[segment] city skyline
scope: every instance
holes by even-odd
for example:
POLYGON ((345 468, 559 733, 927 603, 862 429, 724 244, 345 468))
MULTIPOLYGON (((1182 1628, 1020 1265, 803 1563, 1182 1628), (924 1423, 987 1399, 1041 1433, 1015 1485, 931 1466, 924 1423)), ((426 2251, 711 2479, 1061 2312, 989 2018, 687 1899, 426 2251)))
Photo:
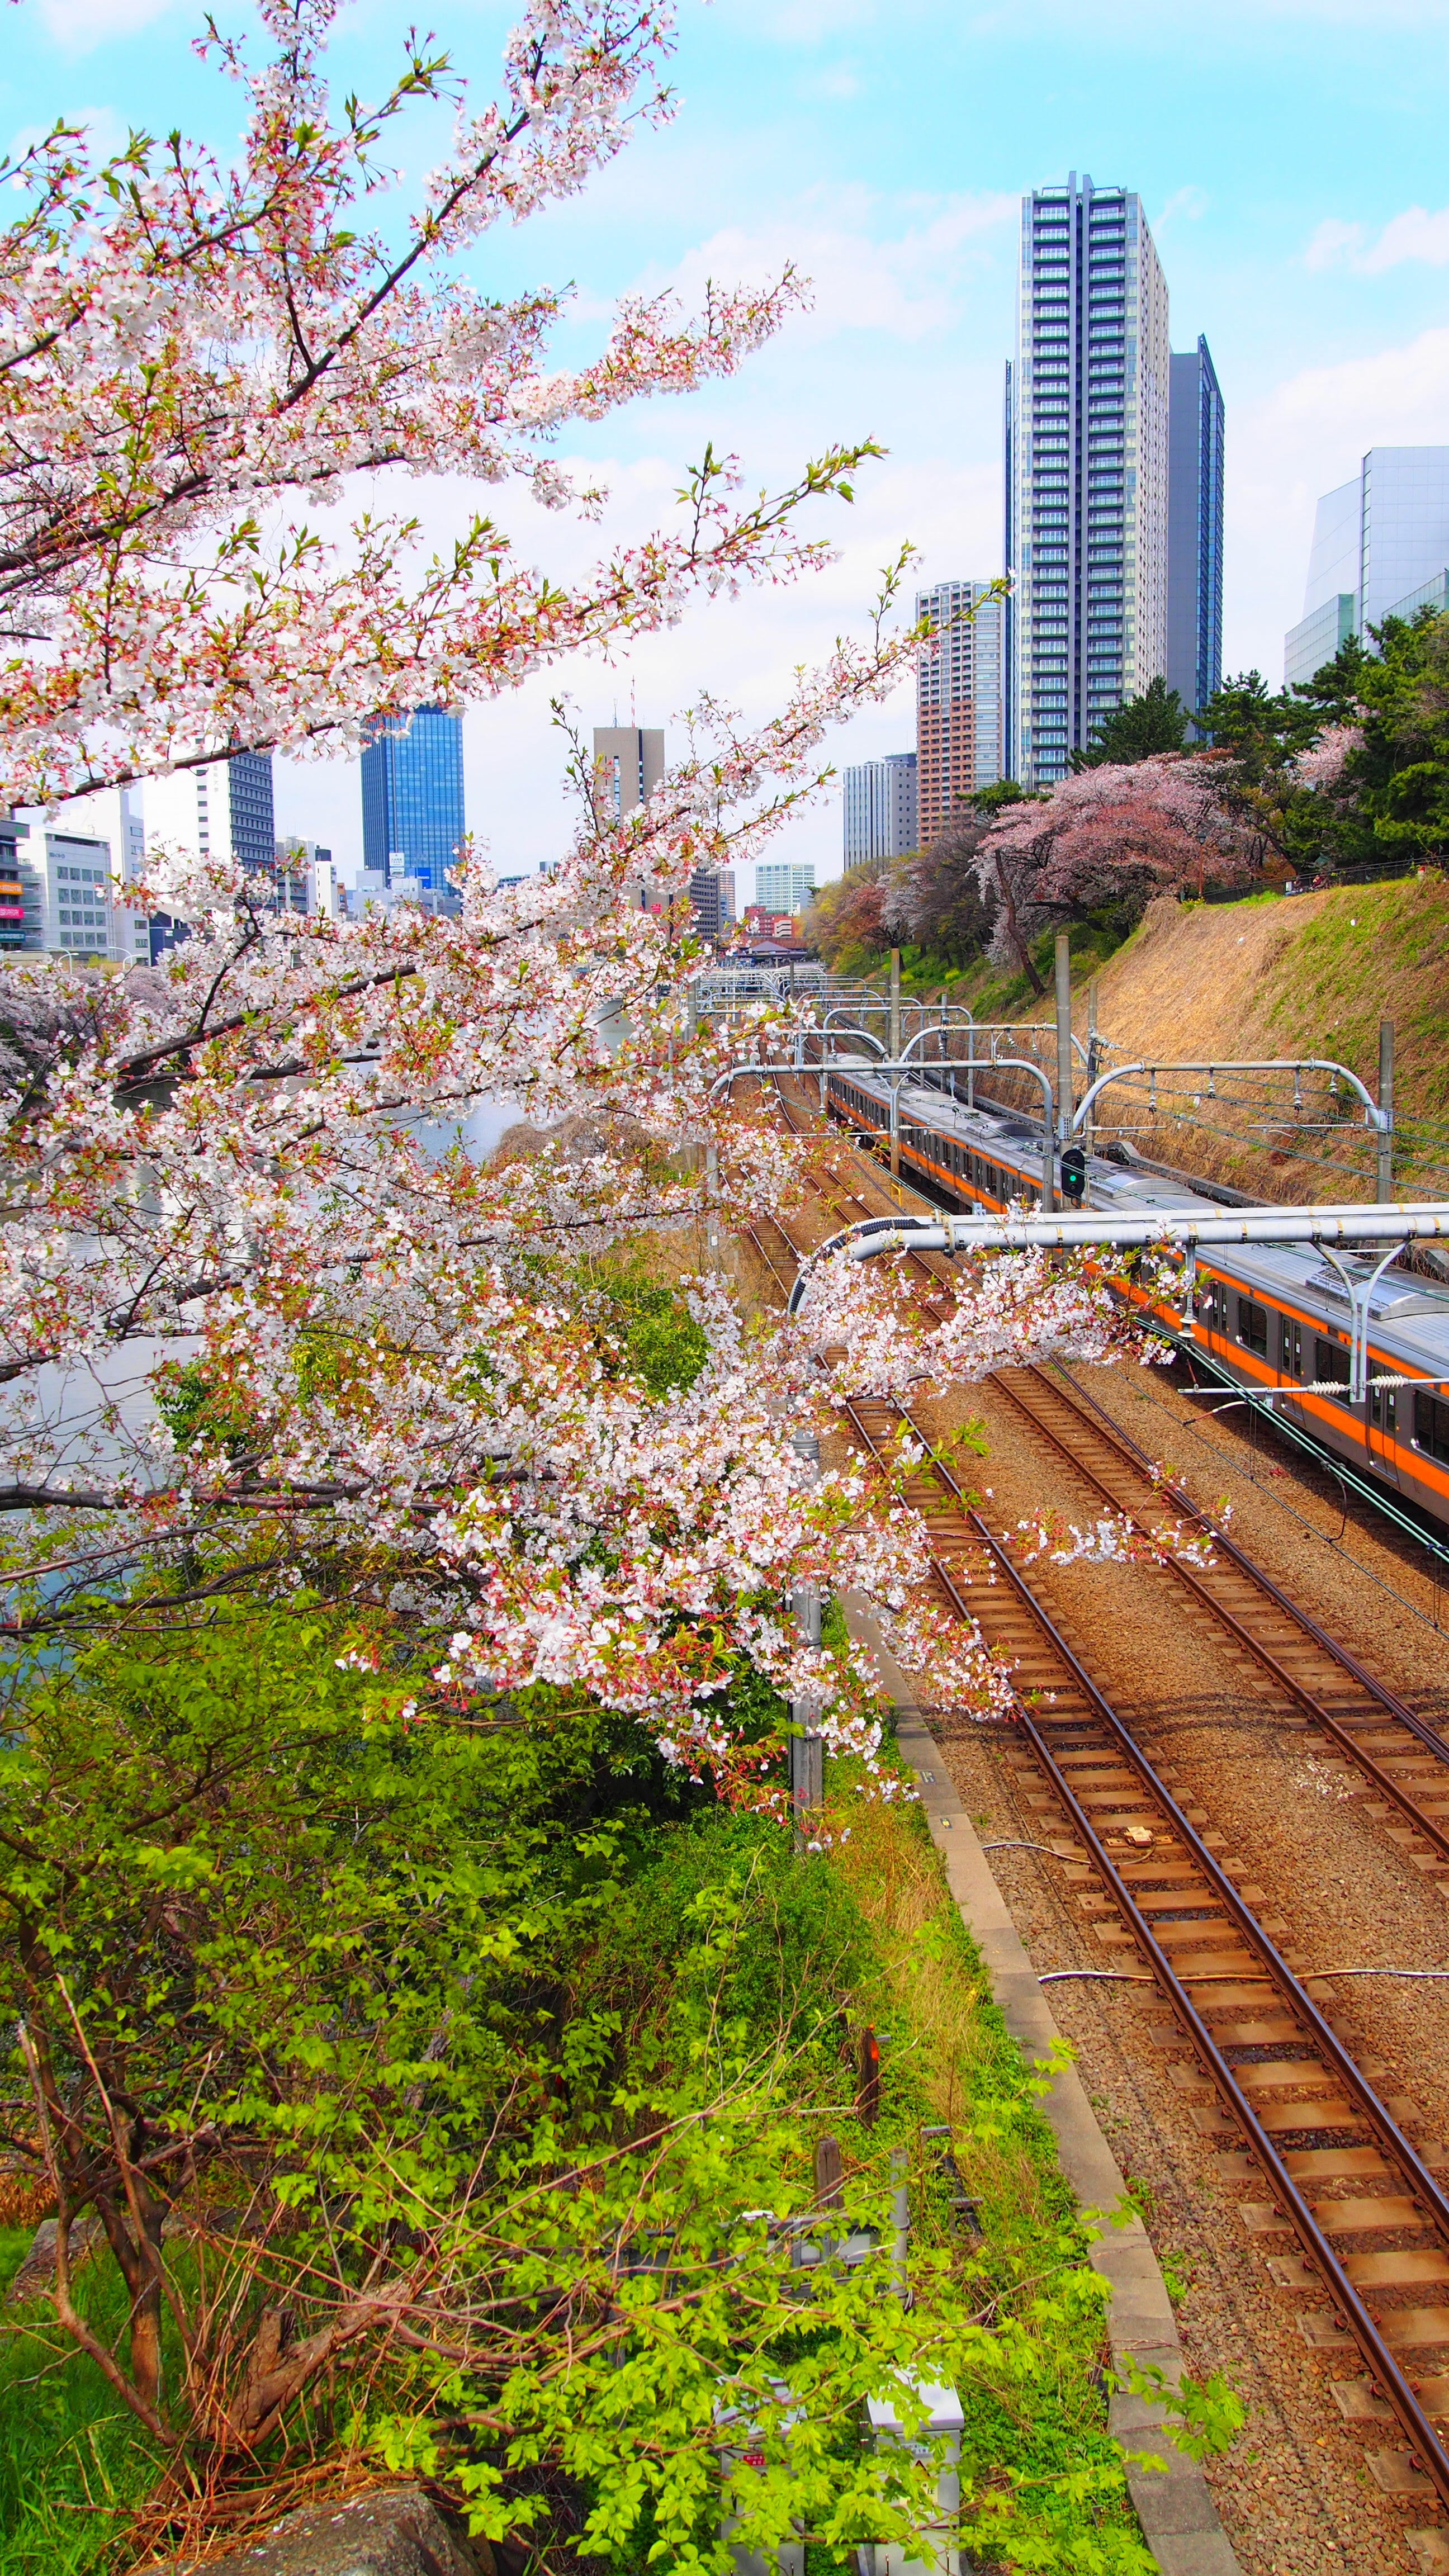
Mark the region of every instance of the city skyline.
MULTIPOLYGON (((673 520, 673 496, 706 439, 739 456, 748 481, 777 488, 834 437, 873 434, 891 452, 858 476, 855 509, 818 517, 841 559, 822 580, 753 596, 635 643, 609 684, 669 719, 706 689, 758 719, 770 712, 798 661, 815 662, 867 619, 881 568, 905 536, 922 548, 912 587, 999 564, 1001 362, 1010 345, 1021 193, 1076 166, 1136 185, 1167 269, 1185 344, 1203 331, 1232 407, 1223 666, 1279 678, 1284 634, 1299 617, 1316 499, 1351 476, 1370 447, 1435 442, 1449 413, 1449 255, 1437 98, 1449 61, 1444 12, 1390 0, 1396 42, 1366 43, 1367 13, 1341 7, 1306 18, 1285 0, 1220 12, 1211 48, 1187 46, 1146 2, 1080 18, 1039 0, 994 17, 918 9, 910 48, 872 0, 847 13, 694 13, 679 28, 680 113, 531 236, 498 236, 486 257, 506 289, 544 274, 578 281, 554 363, 579 365, 598 347, 616 294, 675 291, 695 310, 708 277, 764 279, 789 257, 813 280, 813 306, 734 378, 688 397, 620 412, 559 447, 558 462, 607 483, 623 542, 673 520), (975 141, 966 180, 954 144, 969 100, 975 141), (1353 154, 1326 151, 1323 138, 1352 126, 1353 154), (920 46, 934 64, 928 85, 914 75, 920 46)), ((193 14, 132 0, 106 15, 73 0, 48 0, 0 72, 13 132, 46 129, 60 95, 109 142, 155 118, 141 25, 191 30, 193 14)), ((531 872, 567 849, 571 812, 547 669, 464 719, 468 805, 499 873, 531 872)), ((278 827, 332 844, 348 877, 362 858, 355 761, 277 758, 278 827)), ((594 560, 598 539, 509 491, 493 499, 517 560, 561 579, 594 560)), ((907 689, 822 746, 840 770, 910 743, 907 689)), ((392 29, 352 12, 341 21, 336 76, 373 96, 390 70, 392 29)), ((199 66, 178 76, 175 117, 229 151, 231 103, 199 66)), ((472 490, 408 486, 395 494, 404 515, 423 505, 425 548, 450 545, 477 502, 472 490)), ((838 787, 791 828, 788 840, 826 877, 841 865, 838 787)), ((437 33, 487 88, 488 68, 458 0, 443 0, 437 33)))

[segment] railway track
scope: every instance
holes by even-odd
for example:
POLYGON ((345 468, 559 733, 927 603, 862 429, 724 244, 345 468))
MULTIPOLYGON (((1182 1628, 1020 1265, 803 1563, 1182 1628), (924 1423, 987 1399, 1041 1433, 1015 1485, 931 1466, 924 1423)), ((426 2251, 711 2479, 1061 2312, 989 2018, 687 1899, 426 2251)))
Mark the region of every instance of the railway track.
MULTIPOLYGON (((1156 1537, 1165 1516, 1189 1525, 1210 1543, 1211 1561, 1196 1568, 1169 1552, 1164 1567, 1194 1612, 1209 1618, 1259 1671, 1269 1705, 1307 1720, 1330 1750, 1357 1770, 1366 1790, 1376 1794, 1367 1806, 1420 1872, 1449 1882, 1449 1746, 1433 1726, 1379 1680, 1286 1594, 1231 1536, 1180 1487, 1161 1478, 1153 1461, 1064 1370, 1030 1367, 995 1371, 991 1383, 1038 1442, 1065 1463, 1090 1494, 1146 1537, 1156 1537)), ((955 1298, 947 1266, 913 1250, 906 1263, 927 1285, 926 1310, 944 1316, 955 1298)), ((877 1213, 832 1170, 830 1189, 816 1177, 812 1185, 840 1211, 848 1204, 859 1216, 877 1213)), ((781 1108, 793 1128, 799 1124, 784 1101, 781 1108)))
POLYGON ((1449 1875, 1449 1748, 1433 1727, 1378 1679, 1288 1596, 1215 1519, 1174 1484, 1160 1480, 1149 1457, 1066 1372, 1032 1368, 996 1371, 992 1383, 1035 1438, 1065 1463, 1092 1494, 1146 1535, 1159 1525, 1164 1507, 1211 1542, 1212 1562, 1199 1568, 1170 1555, 1165 1568, 1196 1610, 1206 1613, 1258 1669, 1268 1702, 1306 1718, 1379 1796, 1368 1812, 1399 1821, 1389 1826, 1412 1862, 1428 1875, 1449 1875))
MULTIPOLYGON (((1378 2093, 1375 2062, 1354 2053, 1280 1950, 1264 1892, 1213 1850, 1208 1816, 1183 1804, 1069 1646, 1002 1539, 989 1529, 944 1466, 930 1457, 904 1490, 930 1534, 934 1584, 943 1607, 979 1630, 1013 1675, 1016 1755, 1043 1834, 1117 1974, 1153 1981, 1172 2015, 1159 2036, 1188 2043, 1197 2063, 1173 2068, 1193 2123, 1218 2145, 1224 2180, 1261 2181, 1267 2197, 1245 2202, 1241 2215, 1279 2287, 1320 2291, 1324 2304, 1299 2318, 1306 2343, 1334 2372, 1357 2360, 1358 2370, 1329 2379, 1343 2423, 1365 2441, 1371 2473, 1386 2492, 1449 2512, 1449 2203, 1441 2156, 1413 2144, 1414 2105, 1378 2093)), ((1209 1570, 1170 1567, 1203 1591, 1196 1608, 1224 1626, 1288 1709, 1322 1731, 1382 1794, 1410 1858, 1434 1870, 1449 1856, 1449 1798, 1420 1803, 1419 1787, 1449 1786, 1446 1748, 1415 1713, 1371 1677, 1175 1488, 1158 1485, 1149 1460, 1072 1384, 1035 1370, 1010 1372, 1004 1390, 1022 1419, 1103 1497, 1146 1527, 1153 1506, 1211 1527, 1215 1562, 1209 1570)), ((856 1398, 845 1412, 857 1448, 885 1473, 901 1436, 932 1446, 909 1412, 881 1399, 856 1398)), ((753 1228, 750 1238, 785 1297, 803 1249, 772 1219, 773 1250, 753 1228)), ((1449 2535, 1442 2526, 1421 2534, 1423 2564, 1449 2567, 1449 2535)), ((867 1204, 836 1175, 815 1184, 824 1198, 867 1204)), ((936 1297, 950 1288, 917 1256, 936 1297)))

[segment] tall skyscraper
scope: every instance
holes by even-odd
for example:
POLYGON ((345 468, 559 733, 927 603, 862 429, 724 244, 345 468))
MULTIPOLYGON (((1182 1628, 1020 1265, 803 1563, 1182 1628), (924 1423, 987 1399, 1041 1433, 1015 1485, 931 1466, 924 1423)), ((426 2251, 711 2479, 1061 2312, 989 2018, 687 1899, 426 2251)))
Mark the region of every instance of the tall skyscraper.
POLYGON ((1225 406, 1205 338, 1200 334, 1194 351, 1171 356, 1170 377, 1167 681, 1190 713, 1201 709, 1221 683, 1225 406))
POLYGON ((1008 624, 1008 770, 1030 788, 1052 784, 1067 773, 1071 749, 1087 746, 1097 723, 1125 698, 1143 691, 1167 666, 1170 354, 1168 289, 1139 197, 1124 188, 1099 189, 1073 172, 1065 186, 1037 189, 1023 200, 1017 353, 1006 374, 1006 559, 1014 584, 1008 624))
POLYGON ((1302 620, 1285 637, 1285 685, 1309 681, 1351 634, 1362 633, 1392 613, 1411 617, 1421 604, 1441 605, 1449 562, 1449 446, 1371 449, 1363 458, 1357 476, 1318 500, 1302 620))
POLYGON ((271 754, 240 752, 210 763, 146 781, 144 796, 146 844, 165 845, 238 862, 251 873, 271 874, 275 835, 271 754))
POLYGON ((906 752, 845 768, 843 779, 844 831, 844 863, 846 867, 900 856, 918 847, 917 752, 906 752))
POLYGON ((968 801, 975 790, 997 781, 1003 775, 1003 624, 1001 599, 990 597, 988 582, 950 579, 916 595, 916 618, 929 624, 931 639, 919 647, 917 675, 917 845, 928 848, 956 807, 968 801))
POLYGON ((457 897, 447 882, 465 835, 461 718, 438 707, 419 707, 409 720, 381 723, 373 729, 361 756, 364 868, 387 884, 404 877, 414 880, 429 910, 452 909, 457 897))

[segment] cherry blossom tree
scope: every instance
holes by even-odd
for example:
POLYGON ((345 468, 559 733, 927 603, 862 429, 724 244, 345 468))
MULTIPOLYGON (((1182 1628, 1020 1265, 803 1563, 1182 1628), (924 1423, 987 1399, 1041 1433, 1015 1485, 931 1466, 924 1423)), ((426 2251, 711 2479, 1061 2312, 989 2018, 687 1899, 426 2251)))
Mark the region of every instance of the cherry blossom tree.
POLYGON ((1362 749, 1366 737, 1362 724, 1329 724, 1313 743, 1297 753, 1292 762, 1292 776, 1298 785, 1330 795, 1344 784, 1346 765, 1351 756, 1362 749))
MULTIPOLYGON (((801 1574, 867 1595, 899 1626, 926 1562, 922 1531, 847 1475, 808 1486, 788 1436, 844 1384, 978 1373, 1004 1345, 984 1289, 927 1363, 885 1307, 842 1285, 822 1333, 787 1327, 747 1343, 716 1279, 684 1287, 709 1357, 695 1384, 652 1398, 616 1362, 578 1271, 583 1251, 690 1228, 709 1184, 740 1218, 788 1201, 803 1150, 772 1122, 758 1084, 714 1094, 723 1047, 688 1030, 686 882, 696 866, 746 861, 821 783, 824 728, 896 684, 916 645, 888 628, 901 557, 864 643, 846 643, 754 732, 705 702, 692 720, 691 755, 639 812, 611 823, 585 789, 573 851, 551 878, 509 890, 466 861, 458 920, 406 912, 350 924, 277 915, 241 870, 159 859, 140 898, 191 928, 164 967, 111 976, 50 958, 9 962, 0 1003, 8 1086, 4 1469, 16 1638, 109 1619, 139 1585, 152 1619, 237 1588, 283 1597, 322 1579, 367 1622, 403 1602, 437 1637, 440 1702, 567 1679, 644 1718, 675 1760, 736 1774, 718 1700, 732 1658, 832 1701, 778 1603, 801 1574), (490 1165, 466 1149, 474 1105, 503 1097, 545 1129, 587 1112, 627 1146, 490 1165), (627 908, 646 873, 664 910, 627 908)), ((11 172, 26 200, 0 251, 7 345, 0 576, 13 650, 0 689, 1 793, 35 798, 261 745, 352 744, 368 718, 511 686, 538 663, 672 618, 688 592, 798 576, 822 555, 795 525, 803 501, 840 494, 867 447, 837 448, 779 496, 736 507, 712 451, 686 486, 681 530, 614 553, 573 590, 517 568, 491 520, 421 571, 399 519, 336 520, 361 469, 524 480, 550 504, 589 507, 546 452, 566 423, 733 368, 803 294, 791 271, 759 293, 712 292, 698 321, 633 299, 591 367, 546 371, 552 293, 489 302, 455 273, 471 244, 583 185, 640 122, 666 114, 667 17, 607 0, 539 1, 508 41, 500 101, 475 111, 443 58, 412 49, 388 98, 333 114, 322 74, 331 0, 266 0, 264 63, 212 31, 202 46, 242 87, 250 111, 236 168, 141 138, 96 171, 80 134, 61 125, 11 172), (453 153, 399 233, 357 224, 386 195, 380 150, 403 111, 450 91, 460 102, 453 153), (333 506, 325 537, 290 514, 317 499, 333 506)), ((1108 1346, 1117 1332, 1101 1297, 1034 1272, 1013 1315, 1011 1349, 1108 1346)), ((990 1701, 975 1643, 953 1649, 914 1612, 898 1638, 903 1658, 944 1657, 942 1687, 990 1701)))
POLYGON ((1061 782, 1049 796, 1003 806, 981 846, 978 863, 982 883, 1002 904, 998 937, 1031 974, 1030 939, 1047 923, 1081 919, 1104 905, 1126 903, 1138 911, 1152 894, 1182 889, 1202 893, 1205 884, 1246 884, 1251 865, 1245 839, 1225 804, 1226 764, 1212 754, 1159 755, 1128 765, 1091 767, 1061 782))
POLYGON ((669 623, 689 594, 798 575, 822 550, 793 524, 802 498, 842 492, 869 443, 829 452, 779 495, 736 502, 733 464, 709 452, 687 483, 679 526, 610 552, 572 586, 520 563, 495 517, 473 515, 447 552, 426 560, 406 511, 357 507, 357 480, 462 476, 495 490, 520 481, 546 506, 597 515, 603 496, 576 485, 550 452, 569 423, 599 420, 631 397, 687 389, 733 370, 803 298, 792 270, 757 289, 709 288, 702 314, 686 318, 668 296, 626 299, 594 360, 570 371, 546 363, 562 297, 543 287, 509 299, 481 294, 461 272, 483 237, 578 191, 640 125, 667 116, 668 13, 609 0, 537 0, 508 41, 498 100, 475 107, 445 56, 407 44, 397 82, 377 106, 331 105, 323 71, 335 0, 265 0, 263 60, 211 29, 199 48, 238 83, 249 108, 237 167, 223 170, 198 148, 141 137, 97 167, 83 132, 62 123, 3 170, 24 208, 0 238, 0 614, 10 652, 0 679, 0 798, 29 803, 208 759, 227 748, 354 749, 368 720, 514 686, 542 662, 669 623), (387 220, 386 150, 407 111, 451 97, 459 109, 452 149, 410 216, 387 220))
POLYGON ((145 898, 193 926, 164 969, 113 976, 50 959, 18 962, 6 974, 12 1222, 6 1227, 5 1482, 21 1637, 114 1617, 113 1593, 142 1579, 148 1614, 185 1618, 214 1590, 288 1593, 326 1576, 367 1617, 406 1593, 438 1635, 441 1701, 571 1680, 645 1719, 673 1758, 732 1774, 714 1703, 733 1658, 830 1699, 829 1678, 778 1612, 783 1591, 806 1576, 877 1601, 909 1662, 941 1655, 943 1684, 982 1700, 981 1659, 905 1613, 928 1559, 912 1516, 876 1508, 856 1474, 807 1483, 788 1433, 825 1422, 840 1392, 980 1375, 1007 1351, 1117 1348, 1120 1331, 1100 1290, 1002 1264, 929 1344, 887 1290, 846 1273, 803 1322, 748 1340, 717 1278, 685 1284, 709 1357, 697 1383, 655 1400, 613 1365, 578 1272, 583 1250, 695 1226, 707 1188, 741 1220, 789 1201, 801 1154, 748 1081, 713 1099, 726 1046, 686 1027, 676 981, 689 960, 676 909, 623 911, 619 893, 646 865, 668 899, 695 867, 759 845, 805 791, 823 724, 894 677, 901 645, 849 648, 763 733, 714 729, 639 813, 610 823, 585 799, 572 854, 552 878, 498 890, 476 862, 463 869, 460 920, 408 911, 343 923, 267 912, 243 872, 184 860, 157 871, 145 898), (475 1101, 502 1095, 546 1129, 578 1113, 625 1122, 632 1141, 578 1160, 479 1161, 461 1134, 475 1101))

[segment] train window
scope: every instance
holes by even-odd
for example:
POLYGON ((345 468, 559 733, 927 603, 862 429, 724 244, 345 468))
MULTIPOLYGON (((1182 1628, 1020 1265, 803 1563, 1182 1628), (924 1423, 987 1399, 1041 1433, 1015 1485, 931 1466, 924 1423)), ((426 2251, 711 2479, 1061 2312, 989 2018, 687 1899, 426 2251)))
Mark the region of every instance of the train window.
MULTIPOLYGON (((1370 1387, 1370 1410, 1372 1422, 1383 1429, 1390 1436, 1395 1436, 1397 1429, 1397 1389, 1370 1387)), ((1370 1366, 1374 1369, 1382 1368, 1382 1362, 1371 1355, 1370 1366)))
POLYGON ((1227 1330, 1227 1291, 1225 1283, 1209 1276, 1200 1296, 1200 1313, 1209 1330, 1222 1332, 1227 1330))
POLYGON ((1238 1298, 1238 1323, 1239 1339, 1246 1348, 1266 1358, 1268 1349, 1269 1319, 1267 1307, 1249 1297, 1240 1294, 1238 1298))
POLYGON ((1441 1462, 1449 1463, 1449 1404, 1435 1395, 1416 1391, 1414 1399, 1414 1438, 1416 1446, 1441 1462))
POLYGON ((1281 1373, 1302 1377, 1302 1326, 1295 1319, 1284 1313, 1279 1314, 1279 1366, 1281 1373))
POLYGON ((1351 1400, 1348 1393, 1350 1378, 1350 1357, 1347 1349, 1320 1336, 1315 1338, 1314 1378, 1320 1382, 1331 1382, 1335 1400, 1346 1403, 1351 1400))

